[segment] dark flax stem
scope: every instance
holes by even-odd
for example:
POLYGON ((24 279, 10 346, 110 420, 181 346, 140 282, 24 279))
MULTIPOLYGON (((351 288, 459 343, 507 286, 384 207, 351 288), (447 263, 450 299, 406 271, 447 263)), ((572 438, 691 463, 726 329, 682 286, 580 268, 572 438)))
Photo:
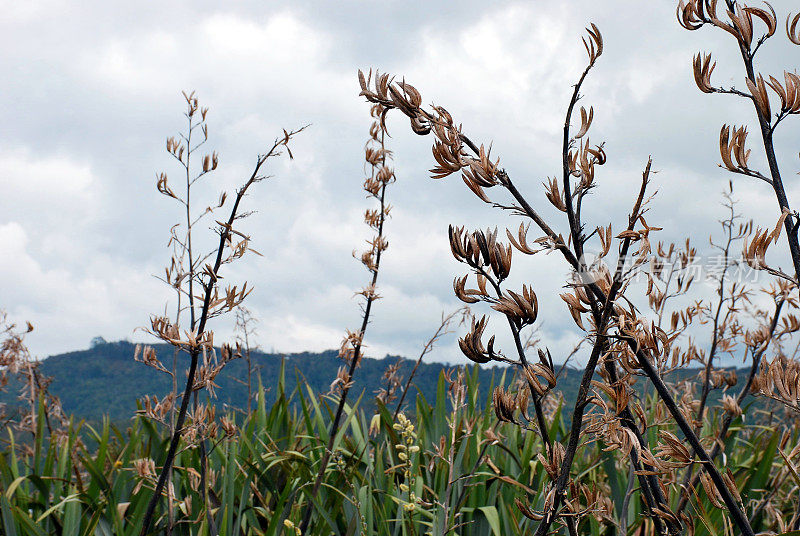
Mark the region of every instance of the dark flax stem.
MULTIPOLYGON (((774 148, 773 134, 774 130, 769 117, 764 116, 755 99, 747 95, 753 103, 756 113, 765 149, 765 153, 770 171, 771 182, 781 214, 785 208, 791 210, 782 180, 774 148)), ((800 244, 798 240, 798 221, 796 216, 790 216, 783 221, 787 236, 787 241, 792 259, 795 273, 795 281, 800 283, 800 244)), ((741 40, 737 40, 747 76, 754 83, 756 79, 753 62, 755 51, 751 51, 741 40)), ((736 3, 732 0, 726 0, 729 9, 734 10, 736 3)))
POLYGON ((570 135, 570 123, 574 107, 579 97, 579 92, 583 82, 594 64, 590 63, 585 69, 575 87, 568 106, 563 130, 562 151, 562 165, 564 196, 570 230, 574 249, 578 260, 583 268, 583 247, 582 226, 580 219, 573 208, 572 191, 570 181, 571 173, 569 155, 569 150, 571 146, 570 135))
MULTIPOLYGON (((373 293, 367 297, 362 323, 359 333, 359 339, 355 347, 348 370, 348 381, 343 385, 334 419, 330 431, 327 446, 323 454, 318 472, 311 493, 315 497, 324 479, 326 469, 330 460, 334 443, 339 430, 347 397, 352 383, 352 379, 361 357, 362 343, 369 321, 372 305, 376 299, 373 293)), ((385 194, 388 183, 384 181, 379 195, 380 207, 380 215, 377 238, 382 238, 384 225, 386 217, 385 212, 385 194)), ((313 502, 309 500, 301 523, 298 528, 304 535, 307 531, 314 508, 313 502)), ((371 286, 373 290, 377 282, 381 257, 383 250, 378 246, 375 259, 375 265, 371 281, 371 286)), ((385 166, 386 160, 384 143, 385 132, 381 131, 381 149, 384 151, 381 166, 385 166)))
MULTIPOLYGON (((544 413, 541 404, 541 398, 537 395, 533 385, 526 375, 526 379, 532 398, 539 431, 541 437, 545 444, 548 456, 552 448, 552 442, 549 436, 549 431, 544 417, 544 413)), ((520 366, 524 368, 528 366, 527 358, 521 340, 520 333, 520 329, 516 322, 510 316, 506 316, 511 331, 514 339, 515 345, 519 359, 520 366)), ((480 273, 490 282, 499 298, 502 297, 502 290, 499 283, 497 282, 485 271, 481 269, 480 273)))
MULTIPOLYGON (((176 454, 186 417, 189 402, 192 394, 199 357, 201 349, 199 345, 192 345, 189 352, 191 360, 180 408, 177 418, 167 454, 154 491, 148 503, 142 522, 141 536, 146 536, 152 523, 156 507, 162 494, 176 454)), ((195 336, 197 341, 201 341, 209 317, 212 294, 216 284, 216 278, 222 264, 225 245, 238 214, 239 206, 249 187, 262 179, 258 174, 260 169, 266 160, 275 154, 280 145, 287 143, 290 136, 298 133, 301 129, 287 134, 285 140, 276 141, 268 152, 264 155, 259 157, 250 178, 237 192, 235 201, 226 224, 220 228, 220 237, 214 264, 212 269, 215 279, 204 285, 204 294, 200 317, 195 336)))
MULTIPOLYGON (((596 340, 588 362, 584 370, 573 412, 569 441, 555 486, 553 505, 538 526, 535 535, 543 536, 548 533, 553 522, 564 499, 572 464, 578 447, 584 414, 587 402, 589 389, 594 372, 602 353, 607 344, 606 328, 613 314, 613 304, 617 293, 622 286, 624 260, 627 256, 631 241, 629 237, 624 239, 612 284, 605 302, 596 327, 596 340)), ((643 176, 642 185, 636 202, 629 218, 628 230, 632 230, 638 218, 639 212, 643 201, 651 165, 651 160, 649 160, 643 176)))

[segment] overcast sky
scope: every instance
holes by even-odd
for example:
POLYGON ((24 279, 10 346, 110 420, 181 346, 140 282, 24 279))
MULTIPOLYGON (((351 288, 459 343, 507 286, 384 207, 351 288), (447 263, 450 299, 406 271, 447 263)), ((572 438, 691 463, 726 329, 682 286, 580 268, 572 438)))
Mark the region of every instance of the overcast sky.
MULTIPOLYGON (((539 210, 563 233, 566 222, 545 200, 540 183, 560 170, 560 131, 571 88, 586 61, 580 38, 587 23, 595 22, 605 37, 605 52, 584 87, 582 104, 595 107, 591 141, 605 141, 609 161, 597 174, 598 187, 584 207, 589 229, 610 221, 621 228, 649 154, 654 158, 656 197, 648 222, 664 228, 661 240, 679 240, 688 234, 701 245, 719 228, 721 194, 730 176, 719 168, 718 136, 721 123, 751 124, 752 108, 737 98, 699 93, 692 78, 691 59, 695 51, 714 51, 716 84, 745 86, 734 40, 721 31, 686 32, 675 21, 675 1, 465 2, 358 1, 316 2, 84 2, 2 0, 0 22, 0 188, 0 304, 18 321, 30 320, 37 328, 27 341, 38 357, 87 347, 91 338, 149 340, 135 328, 146 325, 150 314, 163 312, 172 295, 155 277, 169 259, 169 227, 182 218, 177 205, 155 192, 155 176, 160 170, 177 178, 179 171, 164 149, 164 140, 184 128, 182 90, 195 90, 202 105, 209 107, 209 146, 220 153, 220 168, 199 187, 209 201, 243 181, 256 157, 281 130, 312 124, 293 144, 294 158, 270 163, 271 181, 260 184, 246 200, 246 208, 257 211, 244 225, 264 257, 249 257, 224 274, 230 283, 247 280, 256 287, 246 303, 260 320, 258 340, 263 349, 290 352, 337 348, 345 328, 356 329, 360 312, 353 292, 365 284, 368 274, 350 254, 370 236, 361 216, 370 203, 362 194, 363 148, 370 122, 368 105, 358 96, 357 69, 373 67, 402 76, 421 91, 425 102, 446 106, 473 140, 492 145, 502 164, 539 210)), ((458 307, 451 280, 464 271, 449 254, 447 224, 517 228, 520 220, 490 208, 467 191, 459 177, 431 181, 430 139, 412 134, 405 119, 395 116, 389 123, 397 180, 387 194, 394 209, 386 228, 390 244, 379 279, 380 295, 367 337, 368 355, 415 355, 438 324, 439 316, 458 307)), ((514 263, 514 282, 531 282, 541 298, 540 334, 556 357, 566 353, 578 335, 557 293, 566 273, 564 262, 552 254, 514 263)), ((780 28, 794 1, 774 0, 780 32, 760 53, 761 71, 778 76, 800 66, 800 48, 789 46, 780 28)), ((737 175, 734 180, 742 214, 764 225, 774 225, 778 210, 769 186, 737 175)), ((789 119, 775 138, 789 195, 798 204, 798 121, 789 119)), ((462 359, 451 336, 431 359, 454 361, 462 359)), ((755 167, 763 166, 762 149, 755 132, 750 138, 755 167)), ((217 321, 218 341, 230 334, 230 321, 217 321)))

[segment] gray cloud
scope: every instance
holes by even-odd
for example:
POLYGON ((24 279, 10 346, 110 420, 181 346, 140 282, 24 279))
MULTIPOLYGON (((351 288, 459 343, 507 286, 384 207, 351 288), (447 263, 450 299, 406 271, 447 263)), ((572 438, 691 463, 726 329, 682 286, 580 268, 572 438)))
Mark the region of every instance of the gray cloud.
MULTIPOLYGON (((245 225, 264 257, 253 257, 230 270, 229 281, 248 280, 257 287, 248 304, 261 319, 260 340, 264 347, 287 351, 336 347, 345 328, 355 326, 360 314, 352 293, 366 282, 366 273, 349 254, 369 236, 360 215, 368 203, 361 192, 363 147, 369 122, 368 107, 357 95, 356 69, 374 67, 401 75, 421 90, 425 99, 448 107, 473 139, 493 146, 508 171, 548 217, 558 218, 541 194, 540 183, 559 169, 560 131, 569 92, 585 61, 579 39, 588 21, 596 22, 605 35, 606 52, 584 87, 582 104, 595 106, 594 142, 605 141, 610 161, 598 174, 599 185, 585 211, 589 223, 622 225, 646 158, 653 154, 659 195, 652 206, 650 223, 666 227, 660 238, 678 241, 689 232, 699 244, 718 228, 720 194, 730 177, 718 167, 717 137, 721 123, 747 123, 753 112, 735 98, 699 94, 692 80, 690 61, 696 50, 712 50, 719 62, 714 80, 741 85, 742 76, 733 42, 719 31, 686 32, 676 24, 673 1, 648 2, 492 3, 343 2, 114 4, 103 2, 66 3, 54 0, 11 4, 0 23, 0 66, 7 75, 0 101, 0 178, 5 196, 0 201, 0 241, 7 250, 0 263, 4 287, 0 304, 20 320, 29 319, 39 327, 29 344, 40 355, 84 347, 92 336, 143 338, 132 330, 163 309, 171 294, 153 278, 167 259, 168 228, 180 218, 177 208, 154 192, 156 172, 178 173, 163 150, 163 140, 183 128, 181 89, 196 89, 204 105, 210 106, 210 144, 221 153, 221 169, 203 185, 209 202, 248 173, 256 154, 282 129, 313 123, 294 148, 296 160, 276 162, 270 170, 275 176, 246 199, 256 213, 245 225)), ((456 178, 430 181, 430 140, 412 135, 402 117, 389 121, 398 180, 389 193, 395 210, 388 226, 390 244, 380 282, 381 295, 368 338, 371 355, 414 354, 436 326, 441 312, 457 307, 450 283, 462 270, 449 254, 446 233, 448 223, 516 228, 520 221, 478 202, 456 178)), ((542 336, 558 356, 567 352, 578 336, 557 294, 567 270, 555 256, 515 260, 515 283, 533 281, 542 301, 542 336)), ((771 226, 777 214, 771 193, 760 184, 734 178, 744 215, 771 226)), ((792 196, 800 193, 791 179, 797 167, 798 122, 787 121, 776 138, 792 196)), ((798 64, 798 49, 775 42, 764 47, 762 65, 770 72, 798 64)), ((452 338, 438 351, 437 359, 461 359, 452 338)), ((794 7, 786 0, 774 3, 779 15, 794 7)), ((230 335, 230 324, 222 321, 218 336, 230 335)), ((754 156, 759 153, 756 133, 751 127, 754 156)))

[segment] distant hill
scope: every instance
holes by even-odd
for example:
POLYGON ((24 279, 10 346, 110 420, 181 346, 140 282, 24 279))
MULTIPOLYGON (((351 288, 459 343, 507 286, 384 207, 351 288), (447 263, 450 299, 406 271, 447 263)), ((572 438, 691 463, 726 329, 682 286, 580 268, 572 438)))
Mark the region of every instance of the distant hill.
MULTIPOLYGON (((171 390, 171 377, 133 360, 135 344, 128 342, 107 342, 99 339, 94 341, 90 349, 50 356, 41 363, 42 373, 53 378, 49 391, 60 398, 65 412, 90 421, 97 421, 107 414, 114 421, 127 420, 135 413, 137 400, 145 395, 163 396, 171 390)), ((268 394, 268 401, 273 400, 281 365, 285 360, 286 392, 294 390, 298 378, 307 381, 317 394, 326 393, 342 361, 338 359, 336 351, 331 350, 320 353, 272 354, 253 352, 251 358, 255 371, 253 382, 255 391, 259 376, 268 394)), ((375 393, 381 388, 381 378, 389 365, 401 362, 400 373, 405 380, 413 367, 414 361, 395 356, 388 356, 383 359, 364 358, 356 376, 351 396, 353 401, 363 393, 363 403, 372 407, 375 393)), ((248 387, 237 380, 246 381, 247 373, 246 362, 242 359, 230 362, 217 378, 216 403, 220 408, 226 407, 243 408, 246 404, 248 387)), ((429 400, 434 399, 439 374, 452 366, 423 362, 416 373, 413 386, 406 399, 412 403, 419 391, 429 400)), ((568 403, 574 400, 583 370, 567 369, 559 381, 559 388, 568 403)), ((505 372, 501 367, 479 368, 482 397, 490 397, 489 386, 505 372)), ((172 368, 173 349, 166 345, 154 345, 158 355, 167 368, 172 368)), ((0 393, 0 402, 12 406, 16 404, 17 387, 11 382, 6 393, 0 393)), ((183 353, 179 358, 179 390, 184 383, 188 357, 183 353)), ((689 370, 686 375, 696 375, 698 370, 689 370)), ((739 370, 739 379, 743 378, 747 372, 739 370)))
MULTIPOLYGON (((133 360, 135 343, 123 342, 94 342, 90 349, 51 356, 41 362, 41 372, 53 379, 49 392, 59 397, 66 413, 90 420, 98 420, 107 414, 115 421, 130 418, 136 408, 136 400, 147 394, 162 396, 172 389, 171 377, 133 360)), ((268 401, 273 399, 281 364, 285 360, 286 391, 290 392, 295 388, 298 378, 303 379, 318 393, 327 393, 341 363, 336 351, 331 350, 319 353, 273 354, 252 351, 251 360, 254 368, 253 389, 257 388, 259 376, 268 394, 268 401)), ((364 358, 357 373, 354 387, 351 393, 352 401, 364 392, 364 400, 370 403, 381 386, 381 379, 388 366, 401 361, 400 375, 406 379, 415 362, 394 356, 388 356, 383 359, 364 358)), ((236 380, 247 381, 247 367, 244 359, 229 362, 216 379, 216 405, 243 408, 247 400, 247 386, 236 380)), ((429 398, 434 397, 439 374, 450 366, 422 363, 415 376, 414 385, 406 400, 414 402, 418 390, 429 398)), ((171 368, 173 360, 173 349, 167 345, 153 345, 166 368, 171 368)), ((481 369, 480 376, 484 394, 489 395, 488 390, 493 374, 502 375, 503 369, 481 369)), ((185 353, 178 356, 179 374, 179 390, 183 388, 188 357, 185 353)), ((8 392, 0 394, 0 403, 15 405, 16 387, 13 383, 8 386, 8 392)))

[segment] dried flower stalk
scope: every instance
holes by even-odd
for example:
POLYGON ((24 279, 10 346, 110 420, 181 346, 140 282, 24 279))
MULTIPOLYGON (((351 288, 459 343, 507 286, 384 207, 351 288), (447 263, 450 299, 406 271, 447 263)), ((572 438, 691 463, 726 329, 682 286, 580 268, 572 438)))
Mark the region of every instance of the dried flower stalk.
MULTIPOLYGON (((365 148, 365 159, 371 170, 364 183, 364 191, 378 202, 378 208, 365 211, 365 223, 375 232, 375 236, 367 243, 371 246, 359 256, 354 251, 353 256, 358 258, 371 274, 370 283, 358 293, 365 298, 361 328, 356 332, 347 331, 339 352, 339 357, 344 360, 345 366, 341 368, 331 387, 331 391, 339 390, 339 400, 329 434, 327 446, 322 456, 316 478, 311 491, 312 496, 316 495, 323 481, 343 415, 347 396, 353 384, 353 377, 363 355, 363 341, 369 321, 373 303, 380 298, 376 290, 381 257, 389 245, 383 229, 392 207, 386 201, 386 188, 396 180, 394 172, 387 164, 391 157, 391 152, 385 146, 386 130, 384 120, 386 109, 376 103, 372 108, 371 113, 374 120, 370 128, 370 137, 365 148)), ((306 533, 313 511, 312 501, 309 501, 299 528, 302 533, 306 533)))
MULTIPOLYGON (((250 187, 267 178, 259 173, 267 160, 279 156, 284 147, 292 157, 288 144, 291 139, 306 127, 292 131, 284 131, 282 136, 277 138, 265 154, 259 155, 251 175, 237 191, 227 219, 223 221, 217 220, 218 245, 214 251, 198 258, 193 256, 188 239, 184 248, 189 258, 189 271, 172 277, 168 269, 167 280, 175 281, 180 293, 183 281, 187 279, 190 321, 191 328, 180 333, 180 328, 165 317, 152 317, 150 332, 165 342, 188 353, 190 358, 186 383, 167 454, 143 519, 141 535, 146 535, 152 522, 155 509, 163 491, 183 433, 191 395, 200 388, 213 386, 213 379, 221 368, 220 362, 211 356, 215 351, 213 331, 206 329, 209 320, 232 310, 242 303, 249 292, 246 282, 240 290, 237 286, 226 288, 222 294, 219 283, 221 267, 239 259, 250 250, 249 237, 236 229, 236 223, 247 214, 241 212, 240 205, 250 187), (203 290, 195 295, 195 284, 203 290)), ((160 193, 186 204, 188 226, 195 223, 189 210, 188 193, 193 182, 217 167, 217 154, 202 159, 202 171, 192 180, 189 157, 194 149, 188 134, 182 143, 171 137, 167 142, 167 150, 186 168, 187 184, 187 199, 180 199, 170 188, 165 174, 160 174, 157 186, 160 193)), ((187 115, 191 119, 197 112, 205 120, 206 109, 200 109, 194 95, 186 95, 189 110, 187 115)), ((207 413, 207 407, 195 403, 193 423, 206 423, 211 415, 207 413)), ((225 363, 234 353, 229 349, 224 349, 221 364, 225 363)), ((224 205, 226 198, 224 194, 220 197, 219 208, 224 205)), ((208 133, 203 125, 204 140, 208 133)))

